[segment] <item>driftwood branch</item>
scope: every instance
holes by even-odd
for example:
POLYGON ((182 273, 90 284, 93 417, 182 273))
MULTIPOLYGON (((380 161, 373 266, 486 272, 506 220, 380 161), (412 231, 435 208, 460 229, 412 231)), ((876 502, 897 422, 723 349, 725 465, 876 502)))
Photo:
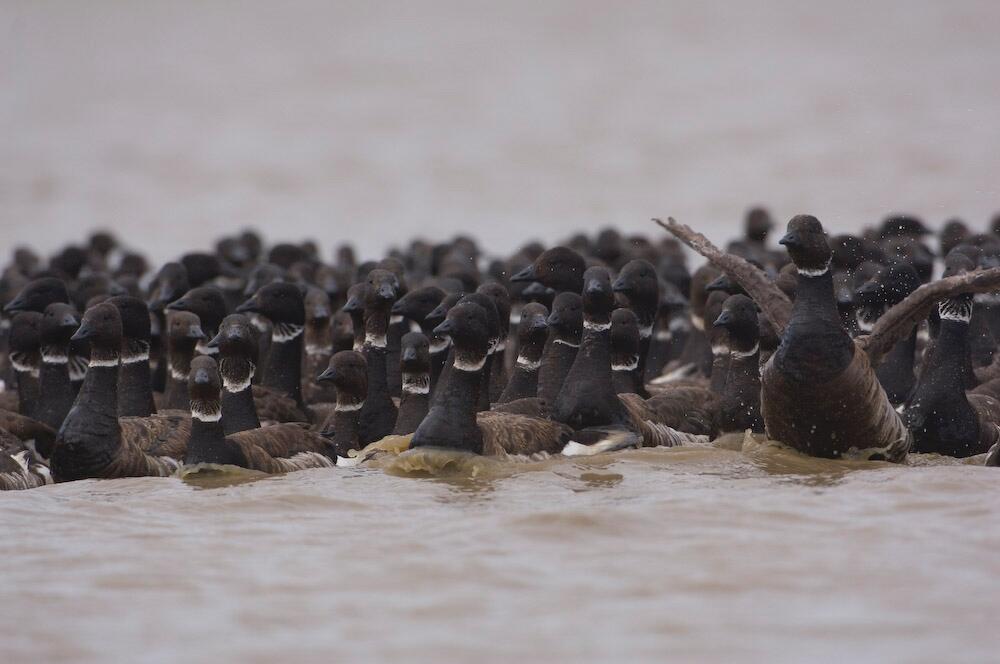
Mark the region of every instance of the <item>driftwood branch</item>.
POLYGON ((781 336, 791 316, 792 304, 788 298, 762 271, 739 256, 721 251, 703 235, 669 217, 666 222, 654 218, 653 221, 719 268, 740 285, 756 303, 772 323, 777 334, 781 336))
POLYGON ((941 279, 921 286, 899 303, 891 308, 877 320, 870 335, 858 339, 859 346, 868 354, 872 366, 878 366, 884 357, 897 343, 908 335, 913 327, 928 316, 933 306, 941 300, 967 293, 979 293, 992 292, 1000 289, 1000 268, 983 269, 941 279))

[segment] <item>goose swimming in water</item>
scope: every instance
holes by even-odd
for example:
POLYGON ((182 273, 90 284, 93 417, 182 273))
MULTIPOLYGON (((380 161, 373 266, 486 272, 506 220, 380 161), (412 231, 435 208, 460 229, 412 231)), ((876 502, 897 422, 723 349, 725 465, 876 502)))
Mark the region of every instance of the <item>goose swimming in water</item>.
POLYGON ((750 294, 772 321, 781 336, 781 345, 763 368, 761 402, 767 435, 810 455, 826 457, 860 457, 902 462, 911 444, 911 436, 878 381, 872 366, 878 366, 894 345, 905 337, 936 301, 963 292, 989 290, 1000 284, 1000 268, 961 275, 922 286, 880 318, 870 335, 853 341, 841 324, 833 292, 833 283, 829 268, 831 252, 821 225, 813 216, 797 216, 789 222, 787 235, 782 239, 799 273, 794 305, 760 272, 738 257, 722 253, 701 235, 673 221, 657 223, 725 270, 750 294))

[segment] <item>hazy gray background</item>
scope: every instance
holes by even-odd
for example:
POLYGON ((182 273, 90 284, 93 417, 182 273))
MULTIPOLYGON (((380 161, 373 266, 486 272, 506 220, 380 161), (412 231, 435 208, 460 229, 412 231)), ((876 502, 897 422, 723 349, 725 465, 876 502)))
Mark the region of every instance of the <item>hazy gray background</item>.
POLYGON ((960 2, 717 3, 525 2, 6 2, 0 11, 0 221, 4 243, 29 242, 48 250, 94 226, 110 226, 160 259, 244 225, 260 226, 271 238, 317 236, 327 248, 348 237, 369 253, 418 233, 440 239, 461 231, 474 233, 500 252, 531 235, 552 241, 577 228, 609 224, 649 231, 649 216, 672 214, 722 237, 734 230, 746 205, 765 201, 781 219, 808 210, 833 227, 856 227, 893 210, 913 210, 935 225, 956 214, 981 227, 1000 206, 1000 79, 1000 2, 960 2))

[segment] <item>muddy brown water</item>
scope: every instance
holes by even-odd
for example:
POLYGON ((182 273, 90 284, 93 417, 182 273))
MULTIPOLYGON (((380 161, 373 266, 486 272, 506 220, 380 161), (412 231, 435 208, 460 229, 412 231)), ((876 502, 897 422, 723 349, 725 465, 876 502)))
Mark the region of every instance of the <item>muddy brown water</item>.
MULTIPOLYGON (((369 256, 414 235, 475 234, 493 254, 507 251, 532 235, 551 242, 576 229, 607 224, 657 234, 648 217, 671 214, 721 240, 732 235, 747 204, 768 202, 780 219, 810 211, 836 230, 854 229, 895 209, 913 210, 935 225, 956 214, 980 228, 997 208, 1000 140, 997 130, 1000 5, 994 2, 689 3, 643 2, 200 3, 32 2, 0 2, 0 255, 22 241, 49 253, 93 226, 109 226, 158 262, 211 241, 217 234, 255 224, 272 238, 317 237, 326 251, 347 239, 369 256)), ((757 444, 744 451, 710 448, 638 451, 591 459, 512 463, 427 460, 424 466, 317 470, 282 476, 88 481, 0 495, 0 661, 664 661, 996 661, 1000 602, 1000 477, 995 470, 919 456, 906 466, 820 462, 757 444)))

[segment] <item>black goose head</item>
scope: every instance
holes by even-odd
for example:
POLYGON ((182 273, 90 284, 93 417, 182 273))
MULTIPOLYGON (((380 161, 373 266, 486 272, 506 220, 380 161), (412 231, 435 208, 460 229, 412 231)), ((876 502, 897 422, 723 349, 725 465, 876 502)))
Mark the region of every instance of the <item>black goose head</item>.
POLYGON ((479 303, 484 300, 492 307, 492 301, 485 296, 480 295, 481 300, 473 300, 471 294, 449 310, 445 320, 434 329, 434 335, 442 337, 449 337, 452 341, 455 353, 455 368, 462 370, 476 370, 482 367, 491 348, 491 337, 495 329, 490 323, 489 311, 479 303))
POLYGON ((284 269, 277 265, 266 263, 254 267, 248 276, 247 283, 244 290, 244 296, 250 297, 266 285, 286 279, 286 274, 284 269))
POLYGON ((583 322, 583 304, 581 296, 575 293, 564 292, 557 295, 553 302, 552 310, 547 319, 549 325, 559 339, 575 344, 580 344, 583 322))
POLYGON ((750 209, 747 213, 745 220, 745 234, 748 240, 757 243, 764 243, 773 227, 773 223, 769 212, 764 208, 756 207, 750 209))
POLYGON ((198 356, 191 361, 188 377, 188 391, 191 407, 192 417, 197 420, 213 422, 221 420, 221 402, 222 380, 216 360, 209 356, 198 356))
POLYGON ((350 350, 336 352, 329 361, 328 368, 319 375, 316 380, 332 382, 337 392, 337 399, 339 405, 361 403, 366 399, 368 387, 368 375, 366 358, 362 353, 350 350))
POLYGON ((728 332, 730 348, 735 351, 744 352, 751 350, 757 345, 759 337, 759 322, 756 306, 750 298, 742 294, 730 295, 724 302, 721 313, 714 321, 713 326, 724 329, 728 332))
POLYGON ((414 374, 429 372, 430 368, 429 339, 421 332, 409 332, 401 338, 400 368, 403 373, 414 374))
POLYGON ((214 332, 223 318, 226 314, 226 305, 222 291, 214 286, 195 287, 188 291, 179 299, 174 301, 167 305, 166 309, 172 311, 188 311, 197 314, 205 332, 214 332))
POLYGON ((78 314, 73 306, 65 303, 53 303, 47 306, 40 323, 39 334, 41 346, 67 347, 70 339, 79 327, 80 321, 78 314))
POLYGON ((61 279, 54 277, 43 277, 30 281, 4 308, 4 312, 8 314, 18 312, 32 311, 40 313, 44 311, 47 306, 55 302, 70 303, 69 294, 65 284, 61 279))
POLYGON ((832 253, 824 230, 818 219, 809 215, 799 215, 794 217, 789 221, 786 233, 778 243, 784 245, 800 274, 807 276, 817 276, 827 271, 832 257, 832 253))
POLYGON ((510 277, 512 282, 525 281, 538 281, 543 285, 559 292, 568 291, 578 293, 583 290, 583 279, 586 263, 580 254, 566 247, 558 246, 544 252, 535 260, 533 264, 510 277))
POLYGON ((178 299, 190 290, 189 282, 186 268, 179 262, 170 262, 162 266, 153 280, 151 292, 149 298, 149 308, 153 311, 160 311, 168 304, 178 299))
POLYGON ((536 346, 540 348, 544 343, 548 334, 548 321, 549 311, 545 306, 539 303, 528 303, 521 309, 521 317, 518 328, 519 345, 523 348, 536 346))
POLYGON ((84 314, 79 328, 71 338, 72 341, 89 341, 91 356, 91 365, 96 361, 118 360, 123 336, 121 316, 117 307, 111 303, 105 302, 96 305, 87 310, 84 314))
POLYGON ((511 307, 511 300, 508 290, 501 284, 497 282, 489 282, 478 287, 477 292, 486 295, 492 299, 498 315, 499 335, 501 341, 505 339, 509 332, 511 307))
POLYGON ((257 363, 259 350, 257 329, 253 324, 248 316, 241 314, 231 314, 223 319, 219 325, 218 332, 208 343, 208 347, 219 348, 221 358, 231 357, 250 361, 253 365, 257 363))
POLYGON ((302 326, 305 322, 305 309, 303 292, 298 285, 282 282, 273 282, 263 287, 253 296, 247 300, 236 309, 236 313, 254 313, 263 316, 276 325, 280 324, 302 326))
POLYGON ((213 254, 198 252, 194 252, 183 255, 179 262, 185 267, 191 288, 196 288, 204 285, 222 274, 222 268, 218 257, 213 254))
POLYGON ((855 291, 854 300, 858 325, 861 332, 870 332, 876 320, 888 309, 901 301, 920 286, 920 279, 912 265, 905 263, 896 263, 882 269, 855 291))
POLYGON ((346 313, 359 316, 363 313, 367 286, 365 283, 357 283, 350 287, 347 292, 347 300, 341 310, 346 313))
POLYGON ((40 336, 43 314, 35 311, 23 311, 16 314, 12 320, 8 344, 12 360, 18 370, 30 370, 37 367, 38 355, 41 343, 40 336))
POLYGON ((547 307, 551 307, 554 299, 558 293, 553 289, 545 286, 538 282, 530 282, 521 292, 524 299, 529 302, 536 302, 544 305, 547 307))
POLYGON ((448 312, 452 308, 461 300, 464 294, 460 292, 453 292, 447 294, 437 306, 426 316, 425 323, 430 326, 437 326, 444 322, 448 312))
POLYGON ((314 286, 308 286, 304 300, 305 314, 305 322, 311 326, 320 327, 329 324, 332 314, 332 309, 329 296, 324 290, 314 286))
POLYGON ((463 296, 459 303, 466 302, 472 302, 478 305, 486 312, 490 346, 490 352, 493 352, 500 337, 500 326, 499 315, 493 298, 485 294, 476 292, 463 296))
POLYGON ((966 224, 962 221, 958 219, 952 219, 946 222, 940 234, 940 247, 942 255, 947 255, 952 249, 961 244, 971 235, 971 232, 966 224))
POLYGON ((424 324, 427 317, 442 301, 445 296, 445 292, 436 286, 427 286, 410 291, 393 304, 391 311, 392 315, 401 315, 420 324, 424 324))
POLYGON ((863 239, 854 235, 845 234, 831 237, 829 241, 831 247, 832 257, 832 265, 839 270, 855 271, 866 258, 863 239))
POLYGON ((149 342, 151 337, 151 328, 150 315, 146 303, 137 298, 125 295, 119 295, 111 298, 107 301, 118 308, 122 321, 122 331, 124 340, 129 341, 133 340, 149 342))
POLYGON ((640 309, 651 316, 655 314, 659 297, 659 280, 655 269, 650 262, 642 259, 638 259, 627 262, 622 268, 613 284, 613 291, 623 296, 625 300, 623 304, 635 310, 640 309))
POLYGON ((179 311, 172 311, 167 316, 167 335, 170 345, 194 345, 199 341, 205 339, 205 334, 201 328, 200 321, 197 315, 191 312, 179 311))
POLYGON ((365 281, 366 287, 364 294, 364 304, 366 313, 375 311, 388 313, 399 296, 400 284, 397 275, 391 271, 376 267, 369 272, 365 281))
POLYGON ((610 347, 613 354, 619 356, 630 356, 638 354, 640 345, 639 322, 633 311, 627 308, 617 308, 612 312, 611 320, 610 347))
POLYGON ((87 302, 99 295, 107 295, 111 297, 129 294, 126 288, 112 279, 110 275, 103 273, 90 273, 78 280, 75 288, 71 295, 71 302, 79 308, 84 308, 87 302))
POLYGON ((584 282, 582 292, 583 310, 586 319, 592 322, 602 324, 610 322, 610 315, 614 305, 614 295, 611 285, 610 274, 606 268, 596 266, 587 269, 584 274, 584 282))

